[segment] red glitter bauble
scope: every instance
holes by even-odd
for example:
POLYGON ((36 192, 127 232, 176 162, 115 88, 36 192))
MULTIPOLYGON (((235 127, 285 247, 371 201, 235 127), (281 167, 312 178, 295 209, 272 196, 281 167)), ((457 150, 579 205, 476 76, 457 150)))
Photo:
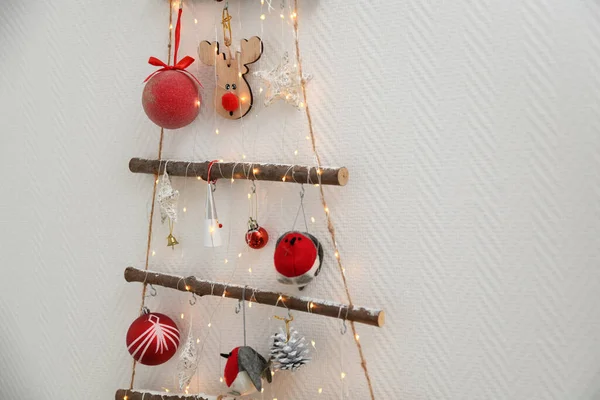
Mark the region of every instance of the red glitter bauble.
POLYGON ((143 93, 142 101, 144 110, 148 117, 156 124, 161 127, 169 129, 177 129, 185 126, 189 124, 196 118, 199 113, 200 107, 200 99, 197 83, 185 73, 174 70, 167 70, 155 74, 146 84, 143 93))
POLYGON ((164 314, 156 313, 145 313, 134 321, 129 328, 126 338, 126 342, 128 350, 135 360, 144 365, 158 365, 167 361, 176 353, 180 340, 180 334, 175 322, 164 314))
POLYGON ((226 92, 222 97, 222 104, 223 108, 227 111, 232 112, 237 110, 239 106, 239 102, 238 97, 234 94, 230 92, 226 92))
POLYGON ((258 227, 258 228, 250 230, 246 233, 246 242, 248 246, 254 249, 260 249, 266 246, 268 242, 269 236, 267 231, 263 227, 258 227))

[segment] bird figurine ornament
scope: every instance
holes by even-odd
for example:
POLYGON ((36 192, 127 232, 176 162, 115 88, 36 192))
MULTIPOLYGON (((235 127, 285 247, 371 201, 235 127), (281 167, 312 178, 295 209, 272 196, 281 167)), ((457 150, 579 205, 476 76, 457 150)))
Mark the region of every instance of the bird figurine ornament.
POLYGON ((304 289, 320 272, 322 266, 323 254, 323 248, 318 240, 312 235, 306 232, 291 231, 283 234, 277 241, 274 256, 274 263, 277 273, 277 279, 280 283, 298 286, 300 290, 304 289))
POLYGON ((227 359, 224 372, 224 376, 225 382, 230 389, 229 394, 236 396, 243 396, 257 392, 261 392, 262 388, 262 378, 266 379, 270 384, 272 380, 272 376, 270 368, 270 363, 262 356, 252 348, 248 346, 235 347, 229 354, 221 354, 221 356, 227 359))

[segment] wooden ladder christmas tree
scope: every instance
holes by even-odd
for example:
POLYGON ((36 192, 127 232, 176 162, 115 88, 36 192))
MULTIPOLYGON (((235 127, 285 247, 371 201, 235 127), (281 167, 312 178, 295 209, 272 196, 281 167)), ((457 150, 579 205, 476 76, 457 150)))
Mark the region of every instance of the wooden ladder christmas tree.
MULTIPOLYGON (((149 63, 162 67, 148 78, 143 97, 144 108, 151 120, 161 127, 157 160, 132 158, 129 164, 130 172, 155 175, 144 269, 126 267, 124 275, 127 282, 142 283, 142 314, 131 326, 127 335, 128 350, 135 359, 129 388, 116 390, 115 400, 165 400, 170 399, 207 400, 231 398, 261 390, 263 379, 271 380, 271 367, 294 370, 306 364, 305 342, 289 326, 290 319, 285 319, 287 329, 275 337, 269 361, 244 344, 225 355, 228 359, 225 372, 225 380, 229 388, 226 395, 180 394, 133 389, 136 364, 158 365, 172 357, 180 346, 180 334, 175 323, 163 314, 151 313, 144 307, 147 287, 159 286, 199 296, 215 296, 287 309, 289 315, 290 311, 304 312, 348 321, 358 349, 371 398, 375 398, 363 352, 354 326, 355 322, 380 327, 384 325, 385 311, 353 305, 336 240, 335 231, 322 185, 345 186, 350 176, 346 168, 322 167, 315 143, 315 138, 306 91, 306 80, 302 70, 298 37, 298 0, 294 0, 290 16, 294 30, 296 58, 293 69, 285 56, 283 68, 278 68, 276 73, 285 75, 284 83, 278 82, 268 101, 279 98, 304 111, 307 117, 311 147, 316 161, 315 166, 284 164, 213 161, 188 162, 162 159, 164 129, 175 129, 191 123, 197 117, 200 104, 198 80, 185 69, 195 60, 188 56, 178 60, 182 7, 179 3, 174 39, 172 34, 175 0, 170 0, 169 35, 169 51, 175 41, 173 63, 170 52, 166 64, 151 56, 149 63), (220 227, 212 197, 216 179, 263 181, 318 185, 335 258, 348 300, 345 304, 222 282, 216 282, 193 276, 184 277, 149 270, 153 218, 158 201, 162 219, 170 224, 169 245, 174 246, 178 243, 172 232, 172 224, 176 221, 178 192, 171 187, 169 176, 195 178, 207 181, 206 225, 208 246, 218 245, 217 233, 220 227)), ((216 68, 217 86, 214 105, 219 115, 229 119, 241 118, 249 112, 252 105, 252 91, 244 77, 248 72, 248 65, 256 61, 263 52, 262 41, 257 38, 241 41, 241 51, 233 54, 231 50, 231 17, 226 3, 222 13, 223 36, 225 51, 220 51, 218 43, 202 42, 199 52, 201 61, 216 68)), ((293 231, 283 235, 277 243, 274 259, 279 281, 303 288, 319 273, 323 259, 323 247, 317 239, 306 232, 293 231)), ((184 361, 180 375, 180 388, 188 384, 199 361, 195 344, 188 341, 180 351, 184 361)), ((245 239, 250 246, 258 249, 265 246, 268 236, 251 217, 251 228, 245 239)))

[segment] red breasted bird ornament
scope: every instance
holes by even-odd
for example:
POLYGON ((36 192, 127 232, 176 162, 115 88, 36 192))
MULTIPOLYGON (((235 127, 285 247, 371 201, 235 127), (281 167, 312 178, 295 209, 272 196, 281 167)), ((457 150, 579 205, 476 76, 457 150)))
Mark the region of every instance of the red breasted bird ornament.
POLYGON ((274 263, 277 273, 277 279, 280 283, 299 286, 300 291, 317 276, 321 270, 323 257, 323 249, 319 241, 312 235, 306 232, 292 231, 283 234, 277 241, 274 256, 274 263))
POLYGON ((262 356, 252 348, 248 346, 242 346, 233 349, 229 354, 221 354, 221 356, 227 359, 224 372, 224 376, 225 382, 230 389, 230 394, 236 396, 242 396, 262 391, 262 378, 266 379, 270 384, 272 380, 272 376, 270 368, 270 363, 262 356))
POLYGON ((259 226, 257 222, 254 218, 250 217, 248 226, 249 228, 245 236, 246 242, 250 248, 255 249, 260 249, 266 246, 268 242, 269 238, 268 232, 264 228, 259 226))
POLYGON ((180 335, 179 330, 174 321, 164 314, 148 312, 146 308, 143 314, 132 323, 129 328, 126 337, 126 342, 128 350, 134 359, 142 364, 152 366, 164 363, 170 359, 176 352, 180 342, 180 335))
POLYGON ((182 9, 180 4, 175 34, 174 65, 169 65, 154 57, 150 57, 148 62, 152 65, 162 67, 146 78, 142 99, 143 108, 149 119, 162 128, 177 129, 189 124, 199 115, 200 101, 199 89, 200 83, 186 68, 194 62, 194 58, 187 56, 177 61, 180 40, 181 20, 182 9))

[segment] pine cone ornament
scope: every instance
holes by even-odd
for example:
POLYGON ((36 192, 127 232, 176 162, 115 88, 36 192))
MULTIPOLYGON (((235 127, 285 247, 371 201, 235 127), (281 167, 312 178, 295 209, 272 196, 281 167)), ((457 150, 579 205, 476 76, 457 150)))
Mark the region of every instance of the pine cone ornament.
POLYGON ((300 337, 298 333, 294 328, 290 329, 289 339, 284 329, 281 328, 279 333, 272 336, 273 341, 270 352, 274 370, 288 370, 294 372, 306 364, 311 360, 308 356, 309 354, 309 349, 304 337, 300 337))

